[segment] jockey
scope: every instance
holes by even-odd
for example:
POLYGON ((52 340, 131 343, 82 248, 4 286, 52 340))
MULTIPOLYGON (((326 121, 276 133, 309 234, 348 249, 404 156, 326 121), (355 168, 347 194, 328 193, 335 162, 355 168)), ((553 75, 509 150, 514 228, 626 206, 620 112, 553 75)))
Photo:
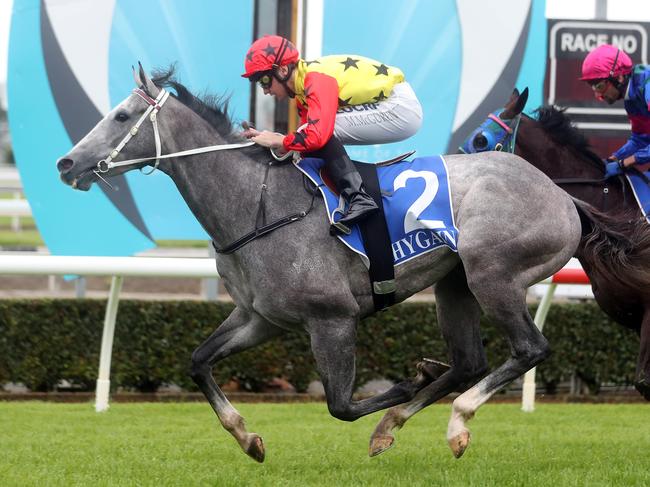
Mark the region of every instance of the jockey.
POLYGON ((301 125, 296 131, 287 135, 247 128, 244 136, 263 146, 286 152, 297 151, 304 155, 323 158, 334 183, 348 205, 348 210, 332 230, 348 233, 350 226, 379 209, 374 201, 364 190, 361 178, 342 144, 379 144, 404 140, 417 132, 422 123, 422 109, 416 96, 400 70, 369 58, 353 55, 326 56, 312 61, 302 60, 292 42, 279 36, 269 35, 256 40, 248 50, 245 60, 245 72, 242 76, 253 82, 259 82, 266 95, 275 96, 277 100, 295 98, 301 125))
POLYGON ((624 99, 624 106, 631 124, 632 134, 626 143, 609 157, 606 167, 606 177, 611 177, 622 173, 624 168, 636 164, 640 165, 650 163, 650 65, 633 65, 632 60, 625 52, 611 45, 602 45, 589 53, 583 62, 581 79, 587 82, 594 92, 596 99, 612 104, 621 99, 624 99))

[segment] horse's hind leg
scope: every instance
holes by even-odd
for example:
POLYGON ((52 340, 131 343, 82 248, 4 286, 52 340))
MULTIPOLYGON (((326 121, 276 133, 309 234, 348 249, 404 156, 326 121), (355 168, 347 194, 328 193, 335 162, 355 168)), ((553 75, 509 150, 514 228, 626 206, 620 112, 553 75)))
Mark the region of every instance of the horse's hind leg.
POLYGON ((390 447, 394 441, 393 430, 401 428, 408 419, 427 406, 454 391, 466 389, 480 379, 487 369, 487 363, 479 332, 480 310, 478 303, 468 288, 463 269, 461 264, 435 285, 435 293, 438 322, 449 350, 451 361, 451 368, 419 392, 410 402, 393 407, 384 415, 371 436, 369 448, 369 456, 378 455, 390 447))
POLYGON ((500 389, 545 359, 550 353, 548 343, 535 325, 528 311, 525 300, 525 284, 519 279, 501 275, 486 275, 484 272, 480 279, 470 280, 469 285, 484 311, 506 334, 510 343, 511 355, 503 364, 453 401, 451 417, 449 422, 447 436, 448 444, 457 458, 461 456, 469 444, 469 432, 465 425, 467 421, 473 417, 478 408, 500 389))
POLYGON ((640 342, 640 346, 637 365, 635 381, 635 386, 638 391, 646 400, 650 400, 650 309, 646 308, 644 311, 642 322, 639 332, 640 342))
POLYGON ((264 460, 265 453, 262 439, 256 433, 247 433, 243 418, 231 404, 216 383, 212 375, 212 369, 215 363, 231 355, 253 347, 281 334, 283 330, 269 323, 258 315, 249 313, 236 308, 208 339, 199 346, 192 354, 192 365, 191 374, 192 378, 204 394, 215 412, 224 428, 232 434, 246 453, 260 463, 264 460))

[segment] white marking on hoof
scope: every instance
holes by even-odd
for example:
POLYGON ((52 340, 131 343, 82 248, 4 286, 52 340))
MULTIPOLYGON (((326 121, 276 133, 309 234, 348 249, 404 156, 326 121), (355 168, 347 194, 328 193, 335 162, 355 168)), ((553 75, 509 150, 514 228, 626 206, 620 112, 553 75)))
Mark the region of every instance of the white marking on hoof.
POLYGON ((448 440, 449 447, 456 458, 460 458, 463 454, 469 445, 470 441, 470 433, 468 430, 464 430, 464 431, 448 440))

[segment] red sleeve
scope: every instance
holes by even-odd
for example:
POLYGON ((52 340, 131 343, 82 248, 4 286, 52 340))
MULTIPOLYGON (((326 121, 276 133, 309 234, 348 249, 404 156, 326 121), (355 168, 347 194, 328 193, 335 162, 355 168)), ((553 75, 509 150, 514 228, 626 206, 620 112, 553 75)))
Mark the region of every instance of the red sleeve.
POLYGON ((305 89, 306 106, 297 101, 298 110, 301 118, 301 126, 296 132, 288 134, 283 141, 284 148, 288 151, 293 150, 301 152, 309 152, 319 149, 325 145, 331 137, 334 131, 335 120, 338 107, 339 88, 336 79, 326 74, 315 72, 311 72, 306 75, 304 83, 305 89))

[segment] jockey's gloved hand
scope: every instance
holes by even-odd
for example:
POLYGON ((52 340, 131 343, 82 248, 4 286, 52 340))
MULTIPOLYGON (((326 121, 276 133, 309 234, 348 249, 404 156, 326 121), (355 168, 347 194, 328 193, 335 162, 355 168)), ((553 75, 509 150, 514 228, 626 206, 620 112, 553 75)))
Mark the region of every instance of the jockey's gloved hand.
POLYGON ((607 162, 605 166, 605 178, 610 178, 622 174, 624 166, 622 161, 618 160, 619 161, 615 161, 607 162))
POLYGON ((251 125, 247 121, 243 121, 241 124, 243 131, 239 134, 243 137, 249 139, 256 136, 260 134, 261 133, 257 130, 251 125))

